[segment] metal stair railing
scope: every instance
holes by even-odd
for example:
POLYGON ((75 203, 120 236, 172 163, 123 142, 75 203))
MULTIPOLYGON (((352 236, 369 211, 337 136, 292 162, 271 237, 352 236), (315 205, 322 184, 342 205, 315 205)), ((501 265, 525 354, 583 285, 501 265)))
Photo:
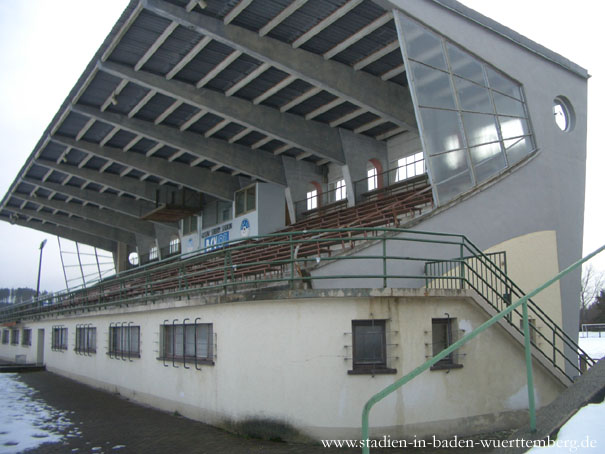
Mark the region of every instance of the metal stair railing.
MULTIPOLYGON (((425 273, 433 279, 427 279, 427 288, 462 288, 466 286, 474 290, 497 312, 509 306, 512 300, 523 297, 524 293, 492 259, 493 254, 486 254, 481 251, 465 237, 464 242, 464 248, 473 255, 465 258, 461 252, 461 258, 429 262, 425 263, 425 273), (444 281, 442 276, 457 272, 458 280, 448 279, 444 281)), ((576 351, 580 354, 582 364, 589 366, 594 365, 594 360, 560 327, 530 298, 528 302, 528 310, 534 323, 531 323, 532 335, 531 343, 544 357, 552 366, 566 376, 572 382, 574 377, 568 373, 565 366, 569 365, 575 372, 582 374, 582 368, 577 362, 576 351), (542 340, 551 351, 548 352, 538 344, 542 340), (565 351, 566 347, 575 353, 570 357, 565 351), (538 329, 539 322, 542 329, 538 329)), ((522 328, 514 322, 522 319, 522 314, 517 309, 509 313, 507 319, 511 327, 522 335, 522 328)))
POLYGON ((407 383, 456 350, 505 317, 522 306, 524 346, 528 387, 528 407, 530 419, 530 428, 531 432, 536 432, 536 420, 532 362, 532 358, 528 307, 530 299, 572 271, 604 250, 605 245, 566 268, 550 280, 510 305, 453 344, 407 374, 371 397, 366 403, 362 411, 361 437, 362 447, 362 454, 369 454, 370 450, 369 425, 369 417, 371 409, 375 404, 407 383))

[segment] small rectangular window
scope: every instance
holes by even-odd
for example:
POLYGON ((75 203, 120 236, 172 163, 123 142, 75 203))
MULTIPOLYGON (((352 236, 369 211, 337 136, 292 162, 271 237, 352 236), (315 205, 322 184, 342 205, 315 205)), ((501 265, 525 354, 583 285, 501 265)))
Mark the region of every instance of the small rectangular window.
POLYGON ((425 162, 423 153, 421 152, 399 159, 397 162, 396 182, 402 181, 426 173, 425 162))
POLYGON ((23 329, 22 336, 22 345, 25 346, 31 346, 31 329, 23 329))
POLYGON ((96 353, 96 327, 88 326, 83 326, 81 327, 76 327, 76 340, 75 351, 78 353, 89 354, 96 353))
POLYGON ((240 190, 235 193, 235 216, 238 216, 254 210, 256 209, 256 187, 257 186, 253 185, 246 188, 240 190))
POLYGON ((68 331, 66 327, 60 326, 53 326, 52 330, 51 349, 55 351, 60 351, 67 350, 67 339, 68 331))
POLYGON ((118 357, 140 357, 140 326, 110 326, 109 347, 109 355, 118 357))
MULTIPOLYGON (((457 320, 453 318, 436 318, 432 320, 432 356, 435 356, 450 346, 456 341, 457 334, 455 321, 457 320)), ((447 369, 461 367, 457 362, 458 352, 452 352, 432 366, 431 370, 447 369)))
POLYGON ((192 362, 213 362, 213 325, 210 323, 202 324, 188 324, 162 325, 161 329, 162 347, 162 355, 161 359, 192 362))
POLYGON ((180 238, 176 237, 170 240, 169 245, 169 254, 172 255, 180 253, 180 238))
POLYGON ((9 344, 10 333, 8 329, 6 329, 2 331, 2 344, 9 344))
POLYGON ((307 210, 311 210, 317 208, 318 204, 318 201, 317 190, 313 190, 308 192, 307 193, 307 198, 306 196, 307 204, 307 210))
POLYGON ((378 183, 377 172, 376 168, 373 167, 367 171, 368 192, 374 190, 378 188, 378 183))
POLYGON ((336 182, 334 186, 334 197, 335 201, 339 201, 344 200, 347 198, 346 189, 346 184, 344 179, 341 179, 336 182))
POLYGON ((18 345, 19 343, 19 330, 15 329, 13 329, 10 331, 11 335, 11 345, 18 345))
POLYGON ((352 320, 352 353, 353 367, 348 374, 381 373, 396 373, 396 369, 392 369, 387 366, 386 320, 352 320))
POLYGON ((186 235, 197 232, 198 217, 195 214, 194 216, 190 216, 186 218, 181 221, 182 225, 183 235, 186 235))

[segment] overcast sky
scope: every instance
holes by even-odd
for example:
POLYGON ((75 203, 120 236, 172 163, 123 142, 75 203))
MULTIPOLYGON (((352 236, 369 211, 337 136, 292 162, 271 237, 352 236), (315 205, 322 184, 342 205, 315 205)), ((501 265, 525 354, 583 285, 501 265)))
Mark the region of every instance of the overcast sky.
MULTIPOLYGON (((0 0, 0 129, 2 161, 0 168, 0 199, 4 195, 45 129, 126 5, 127 0, 0 0)), ((588 149, 584 252, 588 253, 605 242, 604 228, 605 215, 601 201, 605 152, 598 136, 602 114, 598 109, 605 99, 605 73, 602 51, 596 44, 602 41, 601 13, 597 11, 598 2, 591 0, 566 1, 560 0, 509 0, 503 1, 465 0, 463 3, 564 56, 587 69, 592 76, 589 82, 588 149)), ((36 287, 40 242, 49 239, 44 250, 41 289, 56 291, 66 288, 56 237, 0 221, 0 287, 36 287)), ((595 265, 605 271, 605 257, 601 257, 595 265)), ((77 269, 68 267, 71 271, 70 279, 77 269)), ((74 249, 65 242, 61 243, 68 249, 74 249)))

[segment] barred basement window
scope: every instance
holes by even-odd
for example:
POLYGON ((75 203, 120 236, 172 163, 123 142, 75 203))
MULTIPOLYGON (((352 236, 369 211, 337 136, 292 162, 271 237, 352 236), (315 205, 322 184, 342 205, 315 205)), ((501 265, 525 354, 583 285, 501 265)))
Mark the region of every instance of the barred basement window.
POLYGON ((55 351, 60 351, 67 350, 67 339, 68 331, 66 327, 58 326, 53 326, 52 330, 51 349, 55 351))
POLYGON ((11 345, 18 345, 19 343, 19 330, 15 329, 12 329, 11 332, 11 345))
POLYGON ((8 329, 6 329, 2 331, 2 344, 8 344, 9 342, 9 338, 10 334, 8 329))
POLYGON ((31 346, 31 329, 23 329, 22 338, 22 345, 25 346, 31 346))
POLYGON ((352 349, 353 369, 349 371, 349 374, 359 374, 396 373, 395 369, 387 367, 386 320, 352 320, 352 337, 353 342, 352 349))
POLYGON ((213 324, 209 323, 199 324, 184 324, 168 324, 162 325, 161 337, 162 339, 162 355, 160 359, 189 363, 204 364, 214 364, 213 347, 213 324))
POLYGON ((96 327, 88 326, 76 326, 76 335, 75 352, 79 353, 88 354, 96 353, 96 327))
MULTIPOLYGON (((435 356, 451 345, 456 341, 456 319, 452 318, 437 318, 432 320, 432 356, 435 356)), ((457 362, 458 352, 453 352, 442 359, 430 368, 432 370, 449 369, 462 367, 462 365, 457 362)))
POLYGON ((124 324, 124 326, 110 326, 109 345, 109 350, 108 354, 112 357, 115 356, 121 359, 136 357, 140 357, 140 326, 128 326, 124 324))

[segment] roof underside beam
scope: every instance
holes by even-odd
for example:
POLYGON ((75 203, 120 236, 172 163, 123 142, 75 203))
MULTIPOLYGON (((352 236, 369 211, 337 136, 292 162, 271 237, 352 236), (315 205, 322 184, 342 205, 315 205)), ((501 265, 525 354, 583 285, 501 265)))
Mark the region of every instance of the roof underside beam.
POLYGON ((42 197, 34 197, 15 192, 12 196, 38 205, 78 216, 88 221, 93 221, 126 232, 143 235, 151 238, 155 237, 155 230, 153 224, 112 211, 104 210, 91 206, 85 206, 71 202, 47 199, 42 197))
POLYGON ((95 236, 116 242, 121 242, 136 247, 136 238, 135 234, 130 233, 95 222, 61 215, 55 215, 34 210, 27 210, 8 206, 4 209, 27 217, 49 222, 95 236))
POLYGON ((136 200, 129 198, 122 197, 108 193, 97 192, 92 190, 82 189, 72 186, 37 180, 27 177, 21 180, 36 187, 44 188, 51 191, 98 205, 132 217, 139 218, 144 214, 156 208, 154 204, 143 200, 136 200))
POLYGON ((175 162, 169 162, 162 158, 148 157, 133 152, 124 152, 120 149, 107 146, 103 147, 90 142, 76 141, 67 137, 55 135, 51 140, 62 145, 75 148, 102 158, 128 166, 132 167, 145 173, 151 174, 188 187, 196 191, 208 194, 224 200, 233 200, 233 194, 239 187, 238 181, 230 176, 223 173, 214 173, 207 169, 196 167, 191 167, 186 164, 175 162))
MULTIPOLYGON (((266 159, 260 153, 251 153, 249 148, 235 144, 230 144, 223 140, 207 138, 191 132, 181 131, 168 126, 158 125, 134 118, 128 118, 127 116, 108 112, 102 112, 90 106, 76 105, 71 109, 78 113, 121 128, 184 151, 196 156, 230 167, 257 178, 279 184, 285 185, 285 179, 281 163, 270 156, 266 159)), ((209 181, 199 181, 199 185, 205 186, 205 190, 197 189, 225 200, 232 200, 232 193, 229 197, 221 190, 221 186, 216 186, 209 182, 216 180, 217 185, 221 182, 223 186, 228 182, 206 176, 209 181), (216 190, 221 194, 215 194, 216 190)), ((196 168, 200 171, 200 175, 204 176, 204 169, 196 168)))
POLYGON ((282 70, 363 108, 400 126, 416 129, 416 122, 409 90, 395 84, 385 83, 372 75, 357 71, 342 64, 325 59, 321 56, 292 47, 285 43, 265 37, 240 27, 227 26, 222 22, 214 18, 200 14, 189 14, 181 8, 162 0, 144 0, 143 4, 145 8, 161 16, 169 19, 187 28, 193 29, 222 43, 282 70))
POLYGON ((124 192, 133 196, 155 203, 157 192, 161 186, 145 181, 141 181, 134 178, 126 177, 100 172, 93 170, 71 165, 38 159, 36 164, 62 173, 104 186, 109 187, 119 192, 124 192))
POLYGON ((343 165, 342 148, 337 131, 327 125, 317 122, 309 122, 294 114, 282 113, 275 109, 261 105, 256 105, 240 98, 228 97, 218 92, 211 90, 198 90, 194 86, 174 80, 167 80, 162 77, 146 72, 134 70, 126 66, 110 62, 106 62, 99 66, 101 70, 117 77, 123 78, 152 90, 177 99, 226 119, 251 128, 269 136, 343 165))
POLYGON ((47 223, 28 221, 17 218, 10 221, 17 225, 30 228, 63 238, 72 241, 84 244, 104 250, 114 252, 117 250, 117 243, 111 240, 99 237, 66 227, 47 223))

